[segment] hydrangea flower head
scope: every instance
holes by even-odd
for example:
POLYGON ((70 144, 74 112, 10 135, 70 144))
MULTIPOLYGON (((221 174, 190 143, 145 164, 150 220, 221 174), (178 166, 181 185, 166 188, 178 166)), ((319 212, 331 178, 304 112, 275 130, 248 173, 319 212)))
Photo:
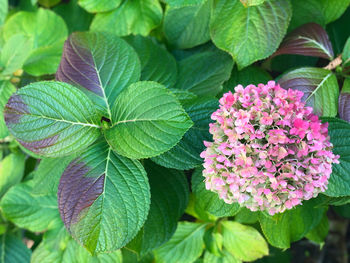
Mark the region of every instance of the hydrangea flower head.
POLYGON ((327 123, 322 124, 318 117, 312 113, 312 107, 306 107, 302 100, 303 92, 296 90, 284 90, 272 80, 266 85, 249 85, 245 88, 238 84, 234 93, 228 92, 220 99, 220 108, 212 114, 211 118, 216 122, 210 124, 209 130, 213 137, 213 142, 204 142, 206 149, 200 156, 205 159, 203 173, 207 189, 217 193, 227 203, 237 202, 253 211, 266 211, 272 215, 294 207, 326 190, 329 178, 332 171, 332 163, 338 163, 339 156, 332 154, 332 145, 329 140, 327 123))

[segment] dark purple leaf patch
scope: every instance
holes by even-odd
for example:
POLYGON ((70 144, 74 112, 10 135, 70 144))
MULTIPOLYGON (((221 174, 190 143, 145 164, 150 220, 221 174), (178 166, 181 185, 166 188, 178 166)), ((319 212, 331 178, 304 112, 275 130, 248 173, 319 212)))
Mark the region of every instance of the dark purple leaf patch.
POLYGON ((105 175, 103 174, 95 176, 90 175, 86 176, 89 173, 90 169, 84 162, 77 158, 65 170, 61 178, 58 190, 58 201, 61 217, 67 228, 70 229, 70 226, 79 220, 79 216, 84 209, 88 209, 103 192, 104 186, 105 175))
POLYGON ((10 126, 13 124, 15 124, 19 123, 21 117, 25 114, 29 114, 29 111, 28 106, 23 100, 20 95, 16 94, 15 94, 10 97, 10 98, 8 102, 5 107, 4 114, 4 118, 7 125, 10 126))
POLYGON ((70 36, 65 42, 64 46, 64 50, 60 64, 58 70, 56 74, 56 79, 60 81, 66 82, 86 89, 98 95, 99 96, 103 96, 102 88, 102 84, 100 83, 95 62, 92 55, 91 50, 89 50, 88 43, 86 39, 84 39, 85 34, 79 33, 75 33, 70 36))
POLYGON ((304 25, 303 25, 291 32, 287 36, 282 43, 277 51, 272 55, 273 57, 279 55, 285 54, 289 54, 309 56, 319 57, 327 59, 332 59, 334 55, 331 43, 328 36, 327 32, 319 25, 315 23, 309 23, 304 25))

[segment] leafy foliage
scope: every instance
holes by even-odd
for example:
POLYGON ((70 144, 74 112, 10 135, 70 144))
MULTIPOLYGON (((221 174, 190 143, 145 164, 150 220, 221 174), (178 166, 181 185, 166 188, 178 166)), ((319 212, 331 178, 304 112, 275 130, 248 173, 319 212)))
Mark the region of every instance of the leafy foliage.
POLYGON ((69 0, 46 0, 16 1, 0 0, 0 262, 65 263, 141 263, 160 262, 203 263, 280 262, 291 262, 288 247, 304 238, 327 248, 327 235, 335 217, 349 218, 350 188, 349 164, 350 141, 350 33, 348 23, 350 16, 350 0, 69 0), (303 100, 327 123, 334 154, 339 155, 339 164, 334 164, 326 191, 296 207, 272 216, 260 211, 251 211, 237 203, 226 204, 218 194, 208 191, 202 172, 201 152, 206 148, 202 141, 213 141, 209 130, 212 114, 219 106, 218 100, 225 92, 234 92, 237 85, 264 84, 274 79, 285 89, 295 89, 304 92, 303 100))

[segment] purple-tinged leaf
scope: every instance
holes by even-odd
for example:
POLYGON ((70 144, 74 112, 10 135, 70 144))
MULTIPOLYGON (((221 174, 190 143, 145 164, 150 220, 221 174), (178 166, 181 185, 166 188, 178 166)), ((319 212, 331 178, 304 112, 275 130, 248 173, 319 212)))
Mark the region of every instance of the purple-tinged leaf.
POLYGON ((339 89, 336 77, 331 71, 324 69, 318 68, 306 67, 304 68, 300 68, 289 72, 283 75, 278 81, 282 88, 287 89, 293 89, 302 91, 304 94, 302 100, 305 101, 307 106, 311 106, 314 113, 320 116, 327 117, 336 117, 338 110, 338 105, 339 89))
POLYGON ((111 117, 110 110, 118 94, 132 83, 139 80, 141 72, 140 62, 137 54, 127 42, 111 34, 92 32, 76 32, 71 35, 65 43, 62 58, 56 76, 57 80, 69 83, 75 85, 88 95, 99 108, 103 112, 110 118, 111 117))
POLYGON ((319 57, 329 59, 333 59, 334 55, 331 43, 328 36, 327 32, 319 25, 315 23, 309 23, 299 27, 287 35, 277 51, 272 55, 273 57, 278 55, 285 54, 294 54, 299 55, 319 57))
POLYGON ((7 126, 10 132, 22 146, 34 153, 41 156, 52 157, 57 157, 71 154, 85 148, 95 141, 100 135, 99 120, 94 106, 87 96, 74 87, 66 83, 52 82, 37 82, 22 88, 12 95, 5 107, 4 114, 4 118, 7 126))
POLYGON ((146 173, 139 161, 126 158, 118 155, 112 151, 105 141, 100 141, 93 145, 78 158, 72 161, 65 170, 60 180, 58 191, 58 201, 61 217, 66 227, 74 238, 91 252, 99 252, 115 250, 124 246, 136 235, 146 220, 150 204, 150 191, 146 173))
POLYGON ((345 78, 344 84, 339 97, 339 116, 344 120, 350 122, 350 80, 348 77, 346 80, 345 78))

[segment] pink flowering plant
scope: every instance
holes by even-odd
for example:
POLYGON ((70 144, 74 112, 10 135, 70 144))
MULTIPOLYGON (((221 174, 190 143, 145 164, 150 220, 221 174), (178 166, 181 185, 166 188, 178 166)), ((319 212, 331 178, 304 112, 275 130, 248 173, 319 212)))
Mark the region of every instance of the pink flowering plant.
POLYGON ((210 132, 213 136, 213 142, 204 142, 206 149, 201 155, 204 160, 204 173, 206 189, 216 192, 225 202, 230 204, 236 202, 252 211, 266 211, 271 215, 281 213, 298 205, 302 204, 303 200, 308 200, 325 191, 332 171, 332 163, 338 163, 339 156, 332 153, 333 146, 328 135, 327 123, 322 124, 320 119, 312 113, 312 108, 306 106, 301 100, 304 94, 300 91, 291 89, 285 90, 273 81, 265 84, 243 86, 239 85, 234 88, 234 93, 229 92, 224 94, 220 101, 220 108, 212 114, 211 118, 216 123, 210 123, 210 132))

